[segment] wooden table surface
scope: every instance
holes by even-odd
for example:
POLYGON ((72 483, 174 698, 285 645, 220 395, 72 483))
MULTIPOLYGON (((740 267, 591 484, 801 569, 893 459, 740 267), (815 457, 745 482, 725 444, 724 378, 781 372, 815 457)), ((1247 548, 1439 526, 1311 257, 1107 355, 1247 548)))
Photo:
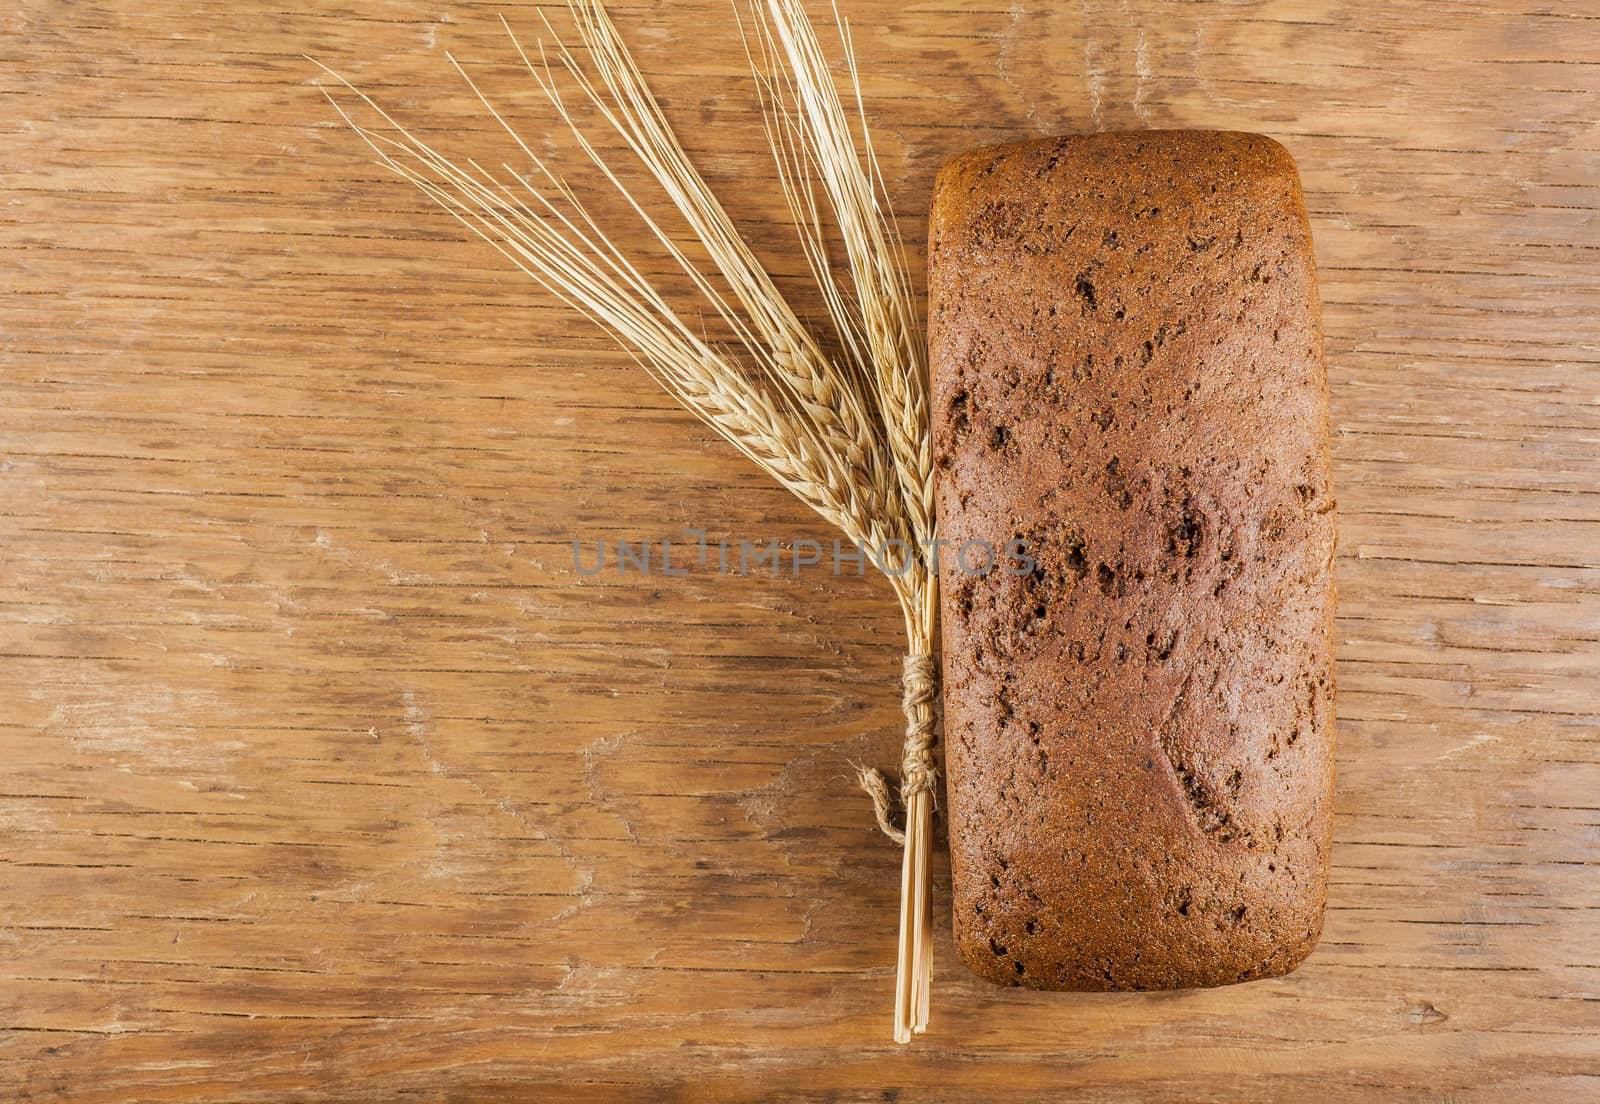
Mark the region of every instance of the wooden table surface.
MULTIPOLYGON (((443 55, 468 59, 536 143, 554 133, 487 4, 393 2, 300 9, 216 0, 19 4, 0 16, 0 247, 0 1099, 73 1102, 607 1100, 1600 1101, 1600 234, 1600 10, 1593 3, 1309 2, 847 3, 886 179, 919 252, 930 180, 944 158, 979 142, 1099 128, 1230 127, 1276 135, 1301 163, 1322 274, 1341 528, 1337 833, 1327 927, 1319 951, 1293 976, 1221 991, 1073 996, 996 989, 966 974, 952 953, 941 859, 933 1028, 908 1049, 888 1041, 899 852, 878 835, 848 763, 895 761, 901 621, 881 581, 832 576, 578 575, 572 538, 829 538, 821 523, 679 411, 617 350, 371 160, 320 95, 308 53, 348 74, 453 153, 508 155, 443 55)), ((775 268, 797 271, 728 8, 719 0, 613 9, 693 150, 775 268)), ((513 4, 509 16, 534 39, 535 12, 513 4)))

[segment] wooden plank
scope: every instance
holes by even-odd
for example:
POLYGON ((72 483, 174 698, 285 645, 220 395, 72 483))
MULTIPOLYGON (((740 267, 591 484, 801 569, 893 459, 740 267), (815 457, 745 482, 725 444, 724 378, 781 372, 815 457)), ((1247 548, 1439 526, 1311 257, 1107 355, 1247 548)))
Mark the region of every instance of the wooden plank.
MULTIPOLYGON (((0 902, 0 1086, 8 1098, 69 1101, 930 1099, 1515 1101, 1600 1099, 1600 711, 1600 419, 1597 245, 1600 19, 1590 5, 1346 1, 847 4, 884 172, 916 252, 931 177, 945 157, 984 141, 1100 127, 1235 126, 1278 136, 1301 162, 1321 263, 1341 509, 1338 822, 1329 917, 1322 948, 1292 977, 1209 993, 1089 996, 996 990, 964 974, 941 921, 932 1031, 906 1050, 888 1043, 899 854, 877 835, 848 763, 894 761, 900 620, 881 584, 852 576, 579 575, 570 540, 672 538, 687 525, 727 539, 830 540, 821 524, 674 408, 630 362, 371 161, 319 96, 307 52, 347 73, 454 153, 510 155, 442 54, 464 58, 539 148, 566 149, 516 67, 492 5, 401 2, 295 10, 211 1, 71 5, 25 0, 0 17, 6 295, 0 298, 0 902)), ((776 270, 802 276, 761 142, 736 29, 724 4, 656 0, 613 9, 691 147, 776 270)))

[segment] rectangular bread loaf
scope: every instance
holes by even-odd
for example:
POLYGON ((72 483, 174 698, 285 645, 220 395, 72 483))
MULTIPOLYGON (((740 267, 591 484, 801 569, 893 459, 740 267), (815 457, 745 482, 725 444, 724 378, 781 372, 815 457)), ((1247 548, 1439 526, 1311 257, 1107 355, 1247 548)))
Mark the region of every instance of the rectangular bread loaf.
POLYGON ((1330 665, 1335 537, 1319 312, 1307 219, 1294 162, 1277 142, 1244 133, 1172 131, 1086 135, 981 149, 952 160, 938 177, 930 225, 930 328, 940 536, 953 543, 1026 541, 1029 557, 971 574, 944 556, 942 622, 954 929, 965 962, 993 981, 1056 990, 1164 989, 1220 985, 1289 972, 1320 936, 1331 834, 1333 687, 1330 665))

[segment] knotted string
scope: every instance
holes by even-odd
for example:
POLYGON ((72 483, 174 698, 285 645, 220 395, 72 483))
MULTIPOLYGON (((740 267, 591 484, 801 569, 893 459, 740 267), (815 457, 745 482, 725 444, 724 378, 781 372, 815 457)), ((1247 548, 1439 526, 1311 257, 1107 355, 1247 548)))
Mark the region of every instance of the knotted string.
MULTIPOLYGON (((903 688, 902 709, 907 722, 902 753, 900 794, 902 805, 908 808, 913 794, 925 791, 936 794, 937 774, 933 752, 936 735, 937 660, 931 653, 908 654, 904 659, 902 682, 903 688)), ((895 843, 904 844, 906 834, 891 821, 891 799, 888 784, 881 772, 875 768, 861 767, 859 771, 859 783, 872 799, 876 820, 881 831, 895 843)))

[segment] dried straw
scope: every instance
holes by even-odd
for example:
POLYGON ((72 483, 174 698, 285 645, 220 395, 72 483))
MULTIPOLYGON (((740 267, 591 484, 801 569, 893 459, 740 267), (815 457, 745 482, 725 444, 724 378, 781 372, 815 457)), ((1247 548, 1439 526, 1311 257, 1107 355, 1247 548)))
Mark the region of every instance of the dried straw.
POLYGON ((731 342, 717 344, 692 327, 608 236, 571 188, 520 137, 452 56, 449 60, 528 160, 524 168, 449 160, 329 70, 382 125, 364 126, 331 94, 329 100, 385 166, 410 181, 547 290, 603 327, 678 401, 850 539, 882 554, 878 562, 902 607, 908 642, 902 682, 906 729, 900 786, 906 828, 893 826, 888 784, 875 768, 860 771, 881 830, 904 846, 894 1034, 899 1043, 926 1029, 931 978, 929 868, 935 775, 937 576, 925 350, 901 243, 869 139, 847 26, 834 11, 849 72, 853 111, 837 93, 827 58, 799 0, 751 0, 753 33, 742 29, 760 97, 767 136, 810 271, 823 297, 843 355, 831 358, 790 306, 683 149, 599 0, 567 0, 582 50, 574 52, 545 21, 553 48, 530 57, 506 25, 521 61, 585 157, 616 191, 731 334, 731 342), (645 168, 704 252, 709 270, 689 255, 628 185, 576 118, 555 78, 557 69, 645 168), (827 239, 829 223, 845 246, 845 274, 830 264, 827 239))

